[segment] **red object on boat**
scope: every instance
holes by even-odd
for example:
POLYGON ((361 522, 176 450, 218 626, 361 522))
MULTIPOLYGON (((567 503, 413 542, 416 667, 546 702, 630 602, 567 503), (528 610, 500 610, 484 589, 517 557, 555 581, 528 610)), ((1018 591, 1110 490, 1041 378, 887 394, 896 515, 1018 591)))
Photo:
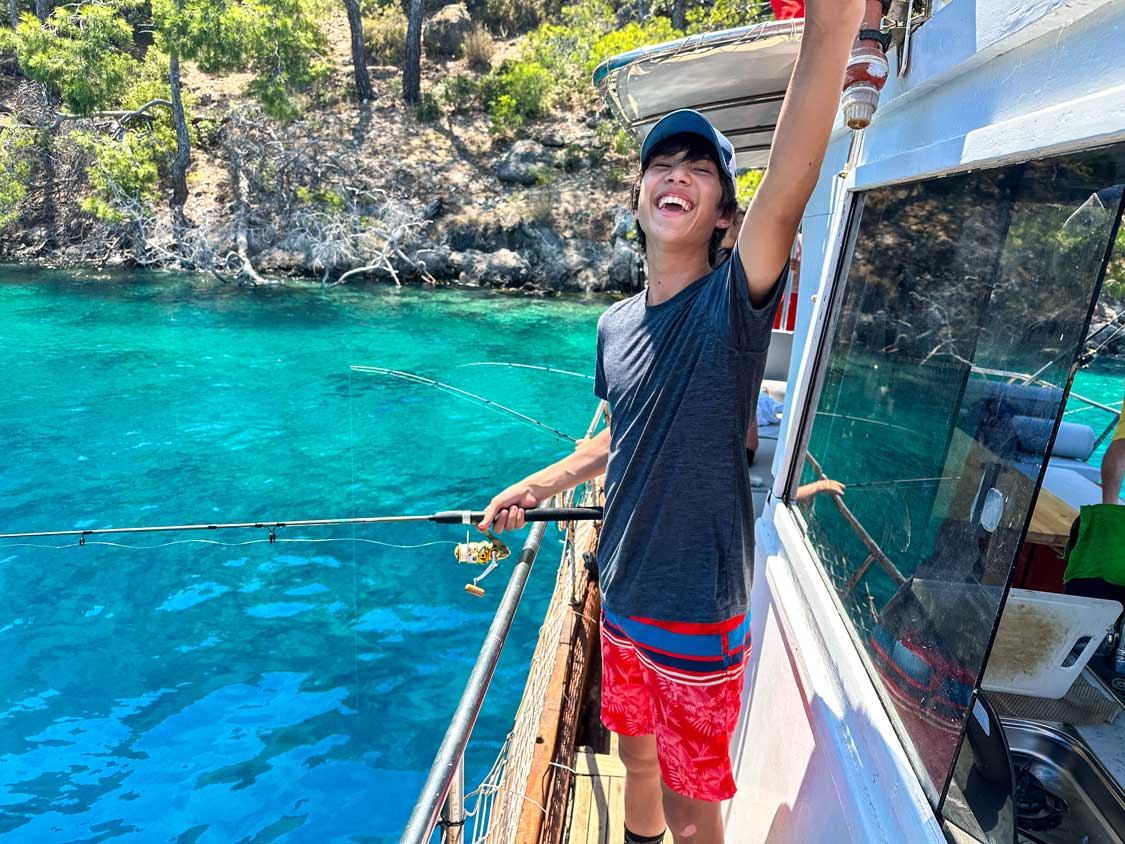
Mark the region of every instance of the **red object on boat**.
POLYGON ((805 14, 805 4, 804 0, 771 0, 771 5, 776 19, 781 20, 795 18, 804 18, 805 14))
MULTIPOLYGON (((869 125, 878 105, 880 93, 889 75, 889 67, 882 43, 871 38, 857 37, 847 66, 841 103, 845 122, 853 130, 865 128, 869 125)), ((865 11, 860 30, 861 35, 869 33, 878 36, 882 18, 882 5, 880 0, 866 0, 865 11)))

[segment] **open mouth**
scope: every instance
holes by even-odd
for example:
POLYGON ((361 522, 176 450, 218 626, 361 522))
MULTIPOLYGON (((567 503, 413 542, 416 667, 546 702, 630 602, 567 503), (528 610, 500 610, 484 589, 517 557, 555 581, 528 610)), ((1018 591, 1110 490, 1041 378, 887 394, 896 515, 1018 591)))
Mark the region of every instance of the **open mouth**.
POLYGON ((693 210, 694 205, 688 198, 678 194, 669 193, 659 198, 656 203, 657 209, 667 216, 676 216, 688 213, 693 210))

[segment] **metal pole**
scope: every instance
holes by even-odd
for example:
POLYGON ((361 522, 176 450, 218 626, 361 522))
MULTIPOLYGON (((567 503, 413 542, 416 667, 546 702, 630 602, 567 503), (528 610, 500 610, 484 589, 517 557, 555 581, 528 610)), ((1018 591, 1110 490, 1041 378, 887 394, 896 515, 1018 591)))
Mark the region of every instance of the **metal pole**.
POLYGON ((458 763, 449 793, 444 802, 441 814, 441 820, 444 828, 442 840, 443 844, 462 844, 465 818, 464 799, 464 762, 463 757, 458 763))
POLYGON ((463 757, 469 738, 527 581, 546 528, 546 522, 536 522, 531 528, 462 695, 401 839, 401 844, 427 844, 437 822, 441 808, 463 757))

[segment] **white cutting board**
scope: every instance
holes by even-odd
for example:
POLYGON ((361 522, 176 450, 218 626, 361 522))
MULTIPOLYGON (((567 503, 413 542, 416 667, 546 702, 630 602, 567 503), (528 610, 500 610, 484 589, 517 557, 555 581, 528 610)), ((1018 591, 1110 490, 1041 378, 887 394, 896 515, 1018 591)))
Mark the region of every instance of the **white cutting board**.
POLYGON ((1122 610, 1121 604, 1114 601, 1012 588, 1009 594, 981 686, 987 690, 1053 699, 1065 696, 1122 610), (1076 658, 1071 657, 1072 650, 1084 636, 1089 640, 1076 658))

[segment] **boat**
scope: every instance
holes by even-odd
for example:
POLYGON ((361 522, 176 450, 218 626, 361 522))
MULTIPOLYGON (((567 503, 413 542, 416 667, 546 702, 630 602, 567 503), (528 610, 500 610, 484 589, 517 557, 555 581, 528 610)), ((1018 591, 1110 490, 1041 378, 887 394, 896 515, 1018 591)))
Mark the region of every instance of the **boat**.
MULTIPOLYGON (((1063 594, 1061 555, 1080 507, 1101 498, 1090 456, 1116 423, 1121 408, 1084 400, 1102 419, 1091 427, 1062 421, 1077 369, 1087 356, 1091 322, 1110 261, 1125 261, 1125 68, 1123 0, 935 0, 891 4, 884 42, 856 59, 887 62, 883 90, 845 102, 801 228, 803 258, 792 317, 775 330, 768 377, 787 408, 757 466, 753 643, 742 716, 731 751, 739 793, 723 807, 728 841, 750 844, 1121 844, 1125 839, 1125 683, 1105 652, 1120 603, 1063 594), (796 496, 802 484, 828 478, 845 483, 845 495, 796 496)), ((439 764, 413 830, 441 820, 444 840, 521 844, 620 840, 622 768, 597 720, 596 582, 588 564, 597 529, 571 529, 515 726, 496 766, 465 805, 439 764)), ((620 121, 639 136, 666 110, 698 106, 736 141, 740 167, 761 167, 802 26, 785 21, 657 45, 607 60, 594 76, 620 121)), ((580 492, 584 503, 598 503, 597 483, 580 492)))

